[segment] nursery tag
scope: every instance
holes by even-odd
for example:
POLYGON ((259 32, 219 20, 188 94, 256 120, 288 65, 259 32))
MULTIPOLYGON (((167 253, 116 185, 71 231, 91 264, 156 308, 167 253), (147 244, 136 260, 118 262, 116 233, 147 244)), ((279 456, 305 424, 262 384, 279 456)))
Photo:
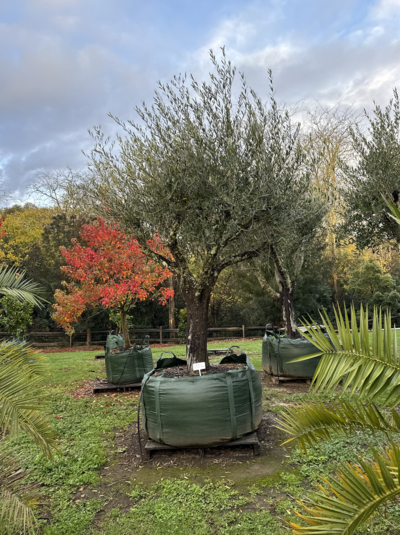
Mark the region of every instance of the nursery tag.
POLYGON ((201 370, 202 370, 206 369, 206 365, 205 362, 202 362, 198 363, 194 363, 193 366, 193 370, 196 371, 198 370, 199 372, 200 377, 201 375, 201 370))

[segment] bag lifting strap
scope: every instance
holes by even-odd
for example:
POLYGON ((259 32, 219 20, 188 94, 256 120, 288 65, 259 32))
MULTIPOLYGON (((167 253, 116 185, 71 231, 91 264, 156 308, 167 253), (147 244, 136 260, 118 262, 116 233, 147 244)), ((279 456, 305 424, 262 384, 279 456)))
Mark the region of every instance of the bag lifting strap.
POLYGON ((231 420, 232 440, 233 440, 237 438, 237 426, 235 410, 235 406, 233 390, 232 379, 231 375, 228 373, 226 376, 226 381, 228 390, 228 394, 230 413, 231 420))
POLYGON ((158 442, 163 443, 162 432, 161 418, 160 403, 159 394, 160 386, 161 382, 156 380, 154 384, 155 407, 155 408, 157 420, 157 428, 158 442))
POLYGON ((250 397, 251 415, 251 420, 252 430, 256 429, 255 428, 254 420, 255 410, 255 400, 253 386, 250 370, 246 368, 246 372, 249 388, 250 397))

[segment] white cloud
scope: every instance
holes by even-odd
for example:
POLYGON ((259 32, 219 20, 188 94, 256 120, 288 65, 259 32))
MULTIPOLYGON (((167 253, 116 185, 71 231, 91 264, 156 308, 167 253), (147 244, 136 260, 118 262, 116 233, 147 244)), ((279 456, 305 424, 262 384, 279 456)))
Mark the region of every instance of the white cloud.
POLYGON ((373 7, 372 12, 373 16, 379 18, 386 19, 395 15, 400 15, 400 0, 379 0, 375 6, 373 7))
POLYGON ((0 123, 1 153, 6 156, 0 164, 5 171, 6 180, 13 188, 23 190, 25 182, 39 169, 61 168, 66 166, 81 167, 85 162, 81 150, 91 148, 92 142, 86 130, 100 123, 106 126, 106 130, 113 132, 115 124, 107 116, 108 112, 130 117, 134 116, 134 106, 149 94, 151 88, 155 87, 155 76, 138 63, 128 63, 110 50, 99 45, 90 44, 74 49, 54 34, 37 32, 21 27, 7 27, 3 25, 0 29, 0 46, 6 42, 19 53, 0 58, 2 81, 0 85, 0 123))
POLYGON ((269 91, 267 71, 272 67, 277 98, 291 105, 301 100, 313 102, 316 97, 322 104, 333 105, 340 101, 353 105, 357 108, 371 107, 373 98, 384 105, 391 96, 393 87, 400 84, 400 43, 397 30, 400 0, 382 0, 366 13, 363 20, 350 21, 351 1, 337 0, 334 6, 312 0, 304 0, 296 13, 292 2, 273 1, 245 3, 227 16, 213 19, 215 26, 208 25, 192 48, 181 42, 168 30, 160 33, 150 18, 147 25, 133 17, 126 23, 123 8, 130 2, 118 1, 112 8, 113 23, 105 16, 96 17, 102 8, 99 0, 99 12, 92 12, 93 0, 29 0, 29 8, 21 19, 14 23, 0 24, 0 161, 0 167, 6 167, 5 177, 13 187, 23 190, 23 184, 39 169, 61 168, 68 165, 79 168, 86 162, 80 151, 92 145, 86 129, 102 122, 106 131, 112 133, 116 126, 106 115, 110 111, 124 119, 135 118, 134 107, 143 100, 150 101, 158 79, 167 80, 179 72, 193 73, 197 79, 206 79, 211 68, 208 56, 211 47, 218 56, 220 46, 226 46, 227 57, 245 74, 249 84, 265 99, 269 91))
MULTIPOLYGON (((267 72, 270 67, 273 71, 274 83, 278 99, 292 105, 300 101, 311 102, 317 99, 330 107, 341 101, 360 109, 365 107, 370 108, 373 100, 386 102, 391 96, 393 87, 400 85, 400 68, 397 61, 400 56, 400 44, 387 29, 383 20, 380 24, 371 24, 367 21, 357 29, 344 35, 340 33, 323 39, 314 35, 307 40, 300 32, 283 31, 275 42, 262 46, 246 46, 254 34, 266 27, 261 15, 251 23, 243 23, 240 16, 222 22, 215 30, 208 43, 195 52, 192 57, 200 64, 202 73, 209 70, 207 58, 209 49, 225 43, 228 57, 239 69, 244 72, 249 83, 264 99, 269 91, 267 72)), ((391 4, 400 4, 400 0, 391 4)))

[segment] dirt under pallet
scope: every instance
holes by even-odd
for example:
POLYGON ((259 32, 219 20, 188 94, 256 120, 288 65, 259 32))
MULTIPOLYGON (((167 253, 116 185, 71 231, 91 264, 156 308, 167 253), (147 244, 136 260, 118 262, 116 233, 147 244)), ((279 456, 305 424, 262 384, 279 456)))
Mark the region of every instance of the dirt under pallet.
POLYGON ((299 382, 303 382, 307 384, 311 384, 312 379, 308 378, 300 377, 292 377, 274 376, 270 376, 272 384, 277 385, 281 384, 282 383, 295 382, 295 381, 299 382))
POLYGON ((141 381, 139 382, 124 384, 113 384, 106 381, 95 381, 93 385, 93 393, 97 393, 114 390, 120 390, 124 391, 129 390, 133 388, 141 388, 141 381))
POLYGON ((198 450, 201 456, 205 456, 206 450, 210 449, 213 450, 223 447, 224 448, 228 448, 243 447, 247 446, 252 448, 254 455, 260 455, 260 444, 257 433, 254 432, 229 442, 214 446, 209 446, 205 447, 197 446, 189 447, 191 446, 180 447, 163 444, 157 442, 150 439, 147 440, 145 447, 145 453, 147 460, 151 459, 153 453, 168 450, 173 450, 194 449, 198 450))

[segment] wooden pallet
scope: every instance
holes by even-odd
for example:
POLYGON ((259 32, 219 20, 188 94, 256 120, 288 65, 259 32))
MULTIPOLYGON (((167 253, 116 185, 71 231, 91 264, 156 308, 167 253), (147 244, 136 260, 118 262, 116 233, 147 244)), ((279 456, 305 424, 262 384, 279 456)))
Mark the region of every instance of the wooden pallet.
POLYGON ((252 447, 254 455, 260 455, 260 444, 258 438, 257 433, 253 432, 242 437, 216 446, 208 447, 191 446, 183 447, 179 447, 162 444, 159 443, 150 439, 146 442, 145 451, 147 459, 151 459, 153 453, 155 452, 167 450, 198 449, 203 457, 205 454, 205 449, 214 449, 230 447, 252 447))
POLYGON ((132 383, 124 384, 113 384, 106 381, 95 381, 93 387, 93 392, 94 394, 107 391, 116 390, 121 390, 125 391, 134 388, 141 388, 141 382, 132 383))
POLYGON ((285 377, 279 376, 281 377, 275 376, 270 376, 271 378, 272 384, 277 385, 284 382, 290 382, 297 381, 304 382, 308 384, 311 384, 311 379, 304 378, 298 377, 285 377))

